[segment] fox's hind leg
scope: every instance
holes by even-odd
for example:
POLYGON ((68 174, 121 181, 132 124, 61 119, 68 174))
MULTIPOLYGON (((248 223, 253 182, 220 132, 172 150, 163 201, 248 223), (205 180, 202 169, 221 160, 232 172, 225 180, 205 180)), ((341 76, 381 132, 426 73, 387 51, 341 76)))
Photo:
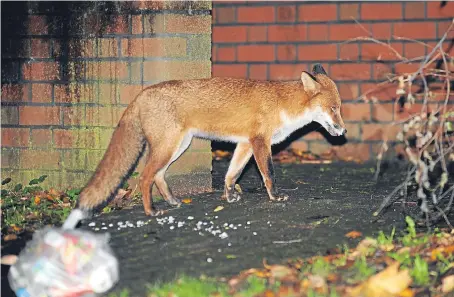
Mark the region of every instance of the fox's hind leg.
POLYGON ((238 143, 230 163, 225 179, 225 184, 223 198, 225 198, 229 203, 237 201, 241 199, 241 197, 239 193, 235 191, 235 183, 238 178, 252 155, 252 148, 250 143, 238 143))
POLYGON ((168 133, 165 140, 163 139, 157 139, 149 140, 150 146, 150 154, 146 165, 142 173, 140 184, 142 195, 144 210, 147 215, 158 215, 162 212, 157 211, 153 208, 151 196, 152 186, 154 182, 166 201, 171 205, 181 205, 180 201, 174 197, 164 178, 165 173, 170 164, 180 156, 189 145, 191 138, 187 139, 182 133, 168 133), (176 135, 175 137, 171 137, 171 135, 176 135))

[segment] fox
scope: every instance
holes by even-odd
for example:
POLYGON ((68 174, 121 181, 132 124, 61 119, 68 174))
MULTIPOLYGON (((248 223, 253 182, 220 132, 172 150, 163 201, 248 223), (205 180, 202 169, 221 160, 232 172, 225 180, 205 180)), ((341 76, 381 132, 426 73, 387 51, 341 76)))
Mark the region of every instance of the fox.
POLYGON ((76 208, 85 213, 90 213, 115 195, 123 181, 130 175, 136 166, 144 150, 148 147, 149 152, 147 160, 139 181, 144 211, 147 216, 156 216, 164 213, 154 207, 151 195, 152 186, 154 183, 166 202, 173 207, 179 207, 181 202, 172 192, 165 179, 166 171, 172 163, 180 157, 190 145, 193 137, 237 143, 230 162, 225 178, 224 190, 221 198, 231 203, 241 199, 240 193, 234 188, 236 182, 249 160, 254 157, 270 201, 285 201, 290 197, 279 192, 276 186, 271 147, 283 141, 293 132, 314 121, 318 123, 334 136, 344 135, 347 131, 341 115, 341 99, 336 85, 326 72, 321 64, 315 64, 310 72, 302 71, 299 81, 264 81, 235 78, 214 78, 183 80, 172 80, 158 83, 143 89, 127 107, 114 131, 107 149, 93 175, 80 193, 76 208))

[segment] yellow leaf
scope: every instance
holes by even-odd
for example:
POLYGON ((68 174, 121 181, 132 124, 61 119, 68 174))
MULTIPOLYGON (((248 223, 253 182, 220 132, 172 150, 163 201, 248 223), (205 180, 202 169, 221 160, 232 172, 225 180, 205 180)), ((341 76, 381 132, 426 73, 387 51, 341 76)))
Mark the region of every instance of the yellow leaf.
POLYGON ((406 289, 401 292, 400 292, 398 296, 401 297, 413 297, 415 294, 413 290, 409 288, 406 289))
POLYGON ((445 277, 444 277, 442 281, 442 289, 441 289, 443 293, 451 292, 454 291, 454 275, 450 275, 445 277))
POLYGON ((40 204, 41 198, 39 196, 35 196, 34 201, 34 202, 36 205, 40 204))
POLYGON ((217 206, 214 210, 214 212, 217 212, 222 210, 225 208, 222 206, 217 206))
POLYGON ((186 199, 182 199, 182 203, 187 204, 193 203, 192 202, 192 198, 184 198, 186 199))
POLYGON ((239 184, 235 184, 235 189, 238 193, 242 194, 242 190, 239 184))
POLYGON ((362 236, 362 233, 358 231, 350 231, 352 232, 348 232, 348 233, 344 235, 348 238, 356 238, 362 236))
POLYGON ((400 264, 398 262, 394 262, 384 270, 377 274, 372 276, 367 280, 361 284, 349 290, 350 296, 373 297, 390 297, 399 296, 402 292, 408 288, 412 281, 408 270, 406 269, 399 271, 398 269, 400 264))

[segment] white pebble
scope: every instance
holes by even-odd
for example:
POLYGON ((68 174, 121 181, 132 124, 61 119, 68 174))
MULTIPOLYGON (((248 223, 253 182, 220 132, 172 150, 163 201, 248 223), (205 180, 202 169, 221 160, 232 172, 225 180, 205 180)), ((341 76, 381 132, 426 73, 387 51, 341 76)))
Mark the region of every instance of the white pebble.
POLYGON ((101 229, 105 230, 109 228, 106 227, 102 227, 101 229))
POLYGON ((119 221, 118 223, 117 221, 117 225, 123 225, 123 222, 119 221))
POLYGON ((212 261, 212 258, 207 258, 207 262, 210 263, 212 263, 213 259, 212 261))
POLYGON ((257 235, 257 232, 253 232, 253 235, 257 235))
POLYGON ((109 227, 113 227, 113 226, 112 222, 110 225, 109 223, 109 227))
POLYGON ((195 218, 192 216, 188 216, 188 218, 189 220, 193 220, 195 218))
POLYGON ((170 226, 170 230, 173 230, 175 228, 172 224, 172 226, 170 226))
POLYGON ((247 224, 250 225, 252 223, 249 221, 247 221, 247 224))
POLYGON ((236 225, 239 227, 240 227, 243 225, 241 224, 236 225))
POLYGON ((230 241, 228 244, 229 248, 231 245, 230 241))
POLYGON ((199 232, 199 235, 203 236, 203 233, 201 232, 199 232))
POLYGON ((217 217, 219 216, 215 216, 215 219, 219 218, 217 217))
POLYGON ((233 227, 234 230, 237 230, 237 227, 233 227))
POLYGON ((218 236, 222 239, 224 239, 228 237, 228 234, 225 232, 224 232, 218 236))
POLYGON ((95 222, 91 222, 91 224, 90 222, 88 226, 93 227, 97 224, 95 222))
POLYGON ((105 225, 104 221, 102 224, 103 225, 105 225))
POLYGON ((205 216, 209 215, 207 214, 209 213, 205 213, 205 216))
POLYGON ((178 222, 178 228, 182 227, 184 224, 184 222, 178 222))
POLYGON ((117 230, 120 230, 122 228, 117 228, 117 230))
POLYGON ((100 228, 96 228, 93 230, 98 231, 100 230, 100 228))
POLYGON ((223 227, 224 226, 228 226, 228 223, 224 223, 223 227))

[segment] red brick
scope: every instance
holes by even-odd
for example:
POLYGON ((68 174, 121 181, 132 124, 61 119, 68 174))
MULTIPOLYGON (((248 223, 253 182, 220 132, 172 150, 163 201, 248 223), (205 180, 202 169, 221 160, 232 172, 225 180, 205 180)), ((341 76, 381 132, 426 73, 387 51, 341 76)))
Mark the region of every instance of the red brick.
POLYGON ((275 12, 274 7, 270 6, 264 6, 260 7, 237 7, 237 21, 240 23, 270 23, 275 21, 275 12))
POLYGON ((306 25, 270 25, 268 28, 268 41, 272 42, 291 41, 305 41, 307 37, 306 30, 306 25))
POLYGON ((230 47, 219 47, 217 51, 217 61, 235 61, 236 59, 236 47, 232 46, 230 47))
POLYGON ((446 33, 448 33, 447 35, 448 39, 454 37, 454 28, 453 28, 448 32, 448 30, 452 22, 451 21, 447 22, 443 22, 439 21, 441 22, 437 22, 438 28, 438 38, 440 38, 446 33))
POLYGON ((416 43, 406 43, 404 46, 404 56, 409 59, 425 56, 426 47, 422 44, 416 43))
POLYGON ((96 147, 97 141, 95 132, 91 130, 78 130, 74 129, 70 130, 56 129, 53 130, 55 147, 58 148, 92 148, 96 147))
POLYGON ((377 84, 366 83, 362 83, 361 86, 361 95, 365 95, 367 91, 367 99, 371 100, 371 99, 375 98, 379 100, 383 100, 387 101, 395 99, 396 95, 396 86, 391 84, 387 84, 382 86, 378 86, 377 84))
POLYGON ((425 18, 425 3, 423 2, 408 2, 404 4, 404 18, 407 19, 412 19, 416 18, 421 19, 425 18))
POLYGON ((29 35, 44 35, 48 34, 48 28, 46 18, 47 17, 43 15, 37 16, 39 15, 33 15, 28 17, 29 24, 27 25, 29 35))
POLYGON ((452 18, 454 15, 454 3, 450 1, 446 1, 446 5, 443 7, 441 7, 441 1, 429 1, 426 3, 427 7, 427 17, 432 18, 452 18))
POLYGON ((361 134, 360 123, 345 123, 345 128, 348 130, 347 137, 348 140, 355 139, 361 139, 361 134))
POLYGON ((49 44, 49 40, 43 39, 31 39, 31 51, 30 56, 36 58, 48 58, 49 56, 49 48, 50 50, 49 44))
POLYGON ((224 65, 214 64, 212 67, 212 76, 215 77, 227 77, 246 78, 247 76, 247 65, 245 64, 228 65, 224 65))
POLYGON ((329 34, 331 40, 337 40, 341 41, 368 35, 359 25, 355 24, 337 24, 335 25, 330 26, 329 31, 330 36, 329 34))
POLYGON ((386 40, 387 40, 391 39, 392 35, 391 24, 389 23, 377 23, 373 24, 370 24, 370 32, 372 33, 372 37, 377 39, 386 40))
POLYGON ((117 57, 118 55, 118 43, 116 39, 110 38, 98 38, 97 42, 98 50, 97 56, 100 57, 117 57))
POLYGON ((148 38, 126 39, 122 39, 122 56, 143 57, 182 57, 186 56, 187 46, 186 39, 178 37, 159 37, 155 38, 148 38))
POLYGON ((212 62, 216 62, 217 60, 217 51, 218 47, 217 45, 213 45, 212 43, 211 50, 211 60, 212 62))
POLYGON ((213 16, 213 18, 215 23, 231 23, 235 22, 236 18, 236 8, 234 7, 221 7, 213 9, 214 18, 213 16))
MULTIPOLYGON (((398 121, 403 121, 408 119, 418 114, 422 113, 423 104, 405 104, 403 108, 398 107, 400 106, 395 106, 395 120, 398 121)), ((437 108, 436 104, 432 106, 430 103, 426 110, 427 111, 429 112, 434 110, 437 108)))
POLYGON ((393 75, 392 65, 390 64, 389 64, 376 63, 372 65, 373 75, 373 79, 380 80, 385 80, 391 76, 389 75, 393 75))
POLYGON ((128 66, 127 62, 121 61, 111 61, 107 62, 86 62, 86 77, 90 79, 128 79, 128 66))
POLYGON ((399 126, 388 125, 380 124, 363 124, 362 128, 363 134, 363 140, 396 140, 396 136, 401 129, 399 126))
POLYGON ((56 125, 60 124, 60 107, 51 106, 47 107, 43 106, 20 106, 19 109, 19 125, 56 125))
POLYGON ((29 85, 27 84, 2 84, 1 89, 1 98, 2 102, 13 102, 28 101, 29 99, 29 85))
POLYGON ((1 131, 2 143, 1 142, 2 147, 27 147, 29 143, 30 129, 26 128, 6 128, 2 127, 1 131))
POLYGON ((106 29, 106 33, 111 34, 121 34, 128 33, 129 29, 128 18, 126 15, 117 15, 114 20, 109 23, 106 29))
POLYGON ((292 61, 296 60, 296 54, 297 54, 295 45, 278 45, 277 48, 277 56, 279 61, 292 61))
POLYGON ((51 130, 49 129, 32 129, 31 132, 31 142, 33 147, 42 147, 51 146, 52 144, 52 137, 51 130))
POLYGON ((32 101, 35 102, 48 102, 48 103, 52 101, 52 85, 50 84, 32 84, 32 101))
POLYGON ((28 150, 21 150, 20 153, 20 169, 56 169, 60 168, 61 156, 60 152, 54 151, 50 151, 44 150, 46 151, 28 150))
POLYGON ((362 3, 361 8, 361 19, 366 20, 383 20, 398 19, 398 20, 402 19, 402 3, 362 3))
POLYGON ((273 45, 242 45, 237 47, 237 60, 240 61, 254 62, 261 61, 275 61, 275 53, 273 45))
POLYGON ((299 9, 299 21, 309 22, 312 21, 332 21, 337 19, 337 4, 305 4, 299 6, 298 11, 299 9))
POLYGON ((34 63, 23 63, 23 75, 25 80, 56 80, 60 78, 59 64, 56 62, 38 62, 34 63))
POLYGON ((143 16, 141 15, 133 15, 132 18, 132 33, 135 34, 143 34, 143 21, 142 23, 143 16))
MULTIPOLYGON (((369 144, 359 143, 346 143, 345 145, 332 147, 332 150, 338 159, 345 160, 347 161, 352 160, 366 161, 370 159, 370 149, 369 144)), ((348 139, 348 134, 347 137, 348 139)))
POLYGON ((341 80, 367 80, 371 78, 371 68, 369 64, 354 63, 350 64, 332 64, 330 70, 330 74, 331 78, 341 80))
POLYGON ((404 37, 416 39, 432 39, 436 37, 436 24, 433 22, 420 22, 408 23, 400 22, 394 24, 394 35, 400 37, 404 37))
POLYGON ((347 83, 338 83, 337 85, 340 96, 342 100, 350 100, 357 99, 359 96, 359 84, 354 84, 356 83, 351 84, 347 83))
POLYGON ((402 63, 400 63, 395 65, 395 71, 397 74, 412 73, 416 71, 417 71, 420 66, 419 64, 415 63, 406 64, 402 63))
POLYGON ((399 56, 403 54, 403 47, 402 43, 392 43, 387 46, 382 44, 372 43, 365 43, 361 45, 361 56, 363 60, 380 61, 401 60, 399 56))
POLYGON ((248 32, 247 41, 252 42, 257 42, 266 41, 267 39, 267 26, 249 26, 248 28, 248 32))
POLYGON ((290 146, 291 149, 298 151, 305 152, 309 151, 309 146, 307 141, 299 140, 295 141, 293 141, 290 146))
POLYGON ((308 60, 312 61, 327 60, 337 60, 337 48, 336 44, 324 44, 320 45, 298 45, 298 59, 304 61, 308 60))
POLYGON ((307 65, 305 64, 273 64, 269 65, 269 76, 270 80, 299 80, 301 76, 301 72, 307 70, 307 65))
POLYGON ((373 104, 372 105, 372 119, 373 121, 382 122, 386 122, 393 121, 394 105, 394 103, 375 103, 373 104))
POLYGON ((344 121, 370 121, 371 115, 370 108, 370 104, 368 103, 345 103, 341 105, 341 113, 344 121))
POLYGON ((277 9, 277 22, 294 22, 296 19, 296 7, 292 5, 293 6, 279 6, 277 9))
POLYGON ((222 26, 223 27, 218 26, 214 26, 213 28, 212 39, 213 43, 224 43, 241 42, 245 42, 247 39, 247 27, 243 26, 231 26, 233 27, 225 26, 226 27, 222 26))
POLYGON ((340 4, 339 6, 339 10, 340 20, 358 20, 359 18, 359 4, 345 3, 347 4, 340 4))
POLYGON ((262 80, 267 80, 267 70, 268 66, 266 65, 260 65, 254 64, 249 66, 249 77, 247 77, 251 79, 262 80))
POLYGON ((113 127, 117 125, 124 111, 124 107, 113 107, 111 106, 101 107, 86 107, 86 124, 92 126, 113 127))
POLYGON ((63 125, 68 127, 69 126, 78 126, 85 122, 85 107, 83 106, 73 106, 69 107, 62 107, 63 119, 63 125))
POLYGON ((128 104, 134 100, 139 94, 143 89, 145 87, 142 85, 122 85, 120 89, 120 103, 123 104, 128 104))
POLYGON ((345 44, 340 44, 338 45, 339 49, 339 60, 352 61, 358 61, 359 59, 359 44, 355 43, 343 43, 345 44))
POLYGON ((320 24, 312 24, 308 26, 308 33, 307 40, 312 41, 328 41, 329 39, 329 27, 328 25, 320 24))
POLYGON ((199 15, 188 16, 184 15, 176 14, 169 14, 165 16, 166 30, 167 33, 187 33, 192 34, 207 33, 211 33, 211 16, 199 15))

